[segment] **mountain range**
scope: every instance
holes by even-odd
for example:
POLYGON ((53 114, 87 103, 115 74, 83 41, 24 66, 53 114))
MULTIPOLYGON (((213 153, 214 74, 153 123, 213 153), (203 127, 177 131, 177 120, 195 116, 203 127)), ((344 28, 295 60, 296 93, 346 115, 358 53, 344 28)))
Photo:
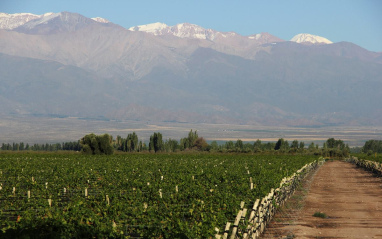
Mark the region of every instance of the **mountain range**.
POLYGON ((243 36, 234 32, 222 32, 187 23, 170 26, 160 23, 137 26, 126 29, 103 18, 88 18, 76 13, 62 12, 39 15, 0 13, 0 94, 2 115, 36 115, 91 118, 115 120, 161 121, 203 123, 231 123, 263 125, 307 126, 344 125, 382 125, 382 53, 369 51, 349 42, 332 42, 326 38, 305 33, 299 34, 287 41, 267 33, 259 33, 248 36, 243 36))

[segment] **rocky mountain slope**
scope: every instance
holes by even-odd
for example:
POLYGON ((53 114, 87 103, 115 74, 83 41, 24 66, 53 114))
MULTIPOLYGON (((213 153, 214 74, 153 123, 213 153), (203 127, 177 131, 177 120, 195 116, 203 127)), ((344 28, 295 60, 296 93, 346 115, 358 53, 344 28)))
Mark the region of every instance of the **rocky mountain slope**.
POLYGON ((4 103, 0 107, 3 114, 52 115, 124 120, 193 122, 202 123, 247 123, 263 125, 297 125, 301 126, 382 124, 382 93, 382 54, 368 51, 354 44, 345 42, 333 43, 324 38, 305 34, 297 36, 291 41, 285 41, 265 32, 245 37, 233 32, 224 33, 187 23, 170 26, 159 23, 140 26, 127 29, 101 18, 88 18, 76 13, 63 12, 38 15, 21 14, 18 18, 0 13, 0 98, 4 103))

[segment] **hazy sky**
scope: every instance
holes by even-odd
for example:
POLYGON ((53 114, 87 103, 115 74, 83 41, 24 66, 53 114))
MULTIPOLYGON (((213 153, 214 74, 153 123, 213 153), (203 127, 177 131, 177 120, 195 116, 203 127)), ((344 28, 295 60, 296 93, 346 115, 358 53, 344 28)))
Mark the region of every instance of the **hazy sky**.
POLYGON ((184 1, 158 0, 90 0, 0 0, 0 12, 11 13, 29 12, 36 14, 42 14, 48 12, 57 12, 66 11, 79 13, 87 17, 102 17, 127 28, 133 26, 157 22, 161 22, 171 25, 186 22, 221 31, 233 31, 243 35, 249 35, 262 32, 267 32, 285 40, 289 40, 298 33, 308 33, 325 37, 334 42, 349 41, 373 51, 382 51, 382 0, 322 0, 318 1, 312 0, 264 0, 260 1, 252 0, 246 1, 234 0, 229 1, 223 0, 184 1))

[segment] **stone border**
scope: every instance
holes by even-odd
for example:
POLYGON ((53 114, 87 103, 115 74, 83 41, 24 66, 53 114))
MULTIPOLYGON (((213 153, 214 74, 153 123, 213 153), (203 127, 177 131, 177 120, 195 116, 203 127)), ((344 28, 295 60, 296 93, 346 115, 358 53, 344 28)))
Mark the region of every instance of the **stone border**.
POLYGON ((244 208, 244 202, 241 202, 240 209, 232 226, 229 221, 226 225, 223 234, 219 234, 219 228, 214 228, 217 232, 214 238, 221 239, 227 239, 230 234, 230 239, 235 239, 239 238, 248 239, 250 238, 255 239, 261 235, 265 229, 267 225, 271 220, 276 212, 277 208, 283 206, 286 201, 291 197, 300 183, 307 175, 311 171, 315 170, 325 162, 325 161, 322 157, 311 163, 305 165, 290 177, 283 178, 279 187, 275 189, 271 189, 271 191, 268 195, 261 199, 257 199, 251 209, 244 208))
POLYGON ((346 159, 346 161, 354 164, 358 166, 359 167, 363 168, 376 174, 382 176, 382 163, 380 163, 373 161, 361 159, 359 159, 356 157, 351 156, 350 158, 346 159))

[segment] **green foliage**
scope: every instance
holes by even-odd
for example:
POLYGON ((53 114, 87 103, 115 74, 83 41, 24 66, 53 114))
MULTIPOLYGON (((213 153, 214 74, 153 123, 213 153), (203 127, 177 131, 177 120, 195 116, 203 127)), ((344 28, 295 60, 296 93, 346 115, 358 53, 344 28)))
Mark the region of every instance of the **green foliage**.
POLYGON ((267 143, 262 145, 263 150, 268 150, 269 151, 274 150, 276 144, 273 142, 269 142, 267 143))
POLYGON ((369 140, 367 141, 366 141, 362 149, 362 150, 364 153, 368 153, 371 152, 371 154, 374 153, 382 153, 382 140, 369 140))
POLYGON ((139 152, 143 150, 144 148, 144 144, 140 141, 139 140, 137 135, 134 131, 133 133, 129 133, 126 138, 122 138, 122 137, 118 135, 115 140, 115 141, 112 142, 114 148, 124 152, 139 152))
POLYGON ((174 140, 170 138, 171 139, 166 140, 164 144, 164 149, 165 147, 166 152, 176 152, 179 148, 179 144, 177 140, 174 140))
POLYGON ((150 136, 149 150, 152 151, 156 152, 161 151, 164 149, 164 145, 161 133, 157 132, 150 136))
POLYGON ((228 152, 232 152, 235 151, 235 147, 233 141, 227 141, 225 144, 225 148, 228 152))
POLYGON ((336 148, 341 149, 341 150, 345 148, 345 145, 343 141, 341 140, 336 140, 333 138, 329 138, 326 142, 327 147, 330 148, 336 148))
POLYGON ((291 148, 294 149, 298 149, 299 147, 299 142, 296 140, 294 140, 291 145, 291 148))
POLYGON ((111 144, 112 140, 112 137, 107 134, 100 135, 90 134, 89 135, 85 135, 80 141, 81 149, 82 147, 82 152, 86 154, 91 154, 95 155, 100 154, 110 155, 113 154, 113 148, 111 144))
POLYGON ((279 150, 285 152, 289 150, 289 145, 288 141, 283 139, 284 138, 280 138, 277 142, 274 149, 277 150, 279 150))
POLYGON ((128 135, 125 141, 123 142, 124 146, 123 151, 131 152, 135 151, 139 151, 139 149, 138 136, 137 136, 134 131, 132 134, 128 134, 128 135))
POLYGON ((199 137, 197 131, 193 131, 192 128, 188 134, 188 137, 184 138, 183 137, 180 141, 180 146, 182 150, 191 149, 194 147, 195 147, 195 143, 196 141, 199 137))
POLYGON ((261 152, 259 151, 263 150, 262 144, 261 140, 257 139, 254 144, 254 152, 261 152))
POLYGON ((341 140, 335 140, 334 138, 330 138, 324 143, 323 147, 323 151, 322 153, 324 157, 338 158, 342 158, 350 156, 349 155, 350 149, 348 145, 346 144, 341 140))
POLYGON ((382 154, 374 153, 359 153, 357 154, 352 154, 352 156, 354 156, 360 159, 365 160, 373 161, 377 162, 382 163, 382 154))
POLYGON ((3 183, 0 197, 1 203, 0 214, 2 218, 0 238, 84 238, 119 238, 132 237, 155 238, 213 238, 216 226, 223 232, 226 221, 233 221, 243 200, 249 206, 256 198, 261 198, 268 194, 271 188, 276 188, 283 177, 289 176, 304 165, 318 159, 313 156, 267 155, 262 156, 239 154, 120 154, 110 156, 98 155, 90 157, 84 154, 12 154, 2 153, 0 160, 0 179, 3 183), (255 185, 255 189, 251 191, 249 185, 250 177, 255 185), (26 190, 31 190, 31 199, 26 198, 26 190), (47 198, 52 199, 52 207, 48 205, 47 198), (84 188, 87 188, 88 196, 84 196, 84 188), (109 203, 105 200, 108 194, 109 203), (13 187, 17 188, 13 194, 13 187), (163 192, 161 198, 159 192, 163 192))
POLYGON ((218 141, 212 141, 210 145, 210 149, 214 151, 218 151, 219 150, 219 146, 217 142, 218 141))
POLYGON ((194 143, 194 148, 196 148, 198 150, 204 151, 208 149, 208 145, 204 138, 202 137, 200 137, 196 139, 194 143))
MULTIPOLYGON (((157 151, 173 152, 195 150, 202 151, 221 152, 223 153, 228 152, 257 153, 261 152, 266 153, 274 153, 276 143, 272 142, 262 143, 260 139, 253 143, 249 142, 244 142, 239 139, 235 141, 228 141, 223 144, 219 145, 216 141, 212 141, 210 146, 206 141, 205 138, 199 136, 197 131, 190 130, 187 137, 183 138, 179 141, 170 138, 164 141, 162 135, 158 132, 153 134, 148 146, 143 142, 138 140, 138 135, 134 132, 128 134, 126 138, 124 138, 119 135, 113 141, 111 135, 109 140, 113 149, 124 152, 137 152, 150 151, 159 152, 157 151), (154 142, 154 137, 157 141, 157 146, 155 151, 154 142)), ((1 147, 2 150, 11 151, 21 151, 25 150, 44 151, 55 151, 66 150, 81 151, 87 154, 104 154, 99 144, 106 143, 106 140, 101 141, 96 137, 101 137, 91 134, 77 141, 53 144, 35 144, 31 146, 22 142, 18 143, 8 144, 3 143, 1 147)), ((277 153, 305 153, 304 142, 293 141, 290 149, 288 142, 283 139, 279 139, 277 147, 282 147, 282 149, 277 150, 277 153)), ((308 150, 311 152, 317 153, 317 147, 313 144, 314 150, 308 150)), ((112 151, 109 146, 105 152, 112 151)))
POLYGON ((191 129, 188 135, 188 139, 187 137, 189 147, 193 147, 195 143, 195 142, 199 137, 197 133, 197 131, 196 129, 193 133, 192 129, 191 129))
POLYGON ((1 148, 1 150, 18 151, 30 151, 28 150, 35 151, 54 151, 65 150, 80 151, 81 149, 79 141, 74 141, 76 142, 69 142, 49 144, 48 143, 44 144, 35 144, 31 146, 27 143, 26 145, 24 142, 17 143, 13 142, 13 144, 6 143, 2 143, 1 148))
POLYGON ((236 150, 240 152, 241 151, 244 149, 243 141, 239 139, 238 139, 235 144, 235 146, 236 150))
POLYGON ((329 217, 325 214, 326 213, 321 212, 316 212, 312 215, 315 217, 324 218, 325 219, 329 217))

